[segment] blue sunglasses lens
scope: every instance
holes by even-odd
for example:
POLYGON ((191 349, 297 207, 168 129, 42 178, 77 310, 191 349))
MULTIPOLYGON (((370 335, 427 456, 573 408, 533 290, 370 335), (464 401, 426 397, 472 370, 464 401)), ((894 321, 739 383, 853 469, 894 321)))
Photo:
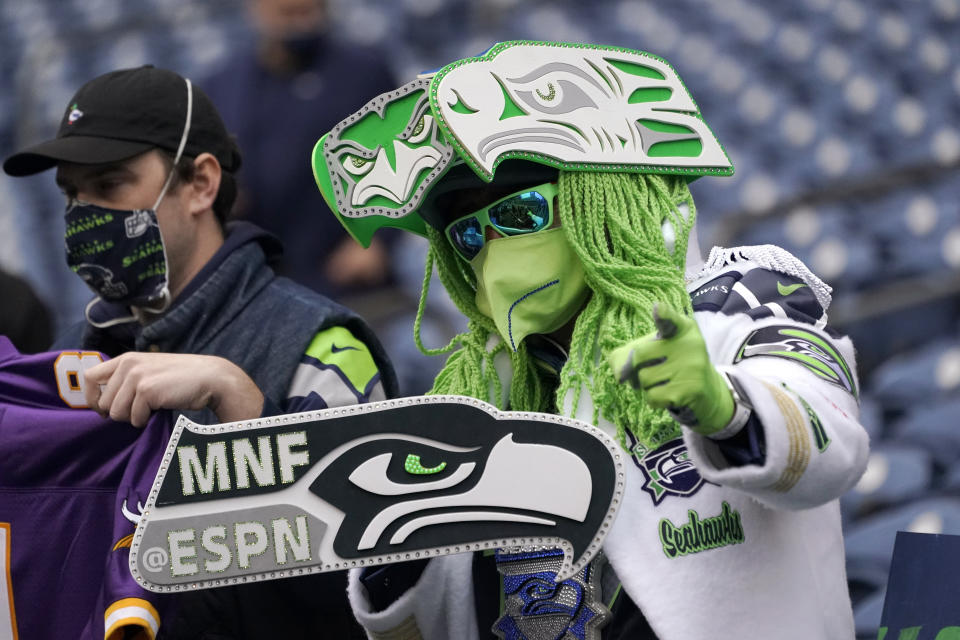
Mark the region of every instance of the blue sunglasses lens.
MULTIPOLYGON (((511 197, 491 207, 488 211, 489 223, 500 233, 507 236, 521 235, 542 230, 550 226, 550 203, 547 197, 536 191, 529 191, 511 197)), ((447 231, 448 236, 455 249, 469 262, 480 252, 485 242, 483 225, 476 215, 471 215, 452 224, 447 231)))
POLYGON ((535 190, 517 195, 490 208, 489 213, 490 222, 500 231, 507 235, 523 234, 542 230, 550 224, 549 215, 549 203, 546 197, 535 190))
POLYGON ((480 251, 484 245, 483 231, 479 220, 475 217, 469 217, 454 223, 448 230, 448 235, 451 242, 455 248, 462 256, 468 260, 472 260, 480 251))

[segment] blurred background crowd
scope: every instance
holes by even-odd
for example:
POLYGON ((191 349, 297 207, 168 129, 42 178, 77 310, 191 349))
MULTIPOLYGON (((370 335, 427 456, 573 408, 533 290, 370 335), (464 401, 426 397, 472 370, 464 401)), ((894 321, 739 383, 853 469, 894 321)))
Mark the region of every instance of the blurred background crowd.
MULTIPOLYGON (((191 78, 209 93, 242 146, 241 194, 236 213, 278 234, 286 247, 282 273, 356 308, 373 324, 396 361, 405 394, 423 393, 442 360, 419 355, 411 331, 423 275, 425 244, 413 236, 388 235, 365 253, 346 240, 314 185, 307 157, 319 136, 371 98, 447 62, 480 53, 498 40, 535 39, 620 45, 659 54, 677 69, 737 168, 733 178, 704 178, 693 183, 702 247, 773 243, 789 249, 835 288, 830 323, 851 335, 858 348, 863 422, 872 437, 872 458, 860 485, 842 500, 850 584, 859 636, 875 638, 896 530, 960 534, 960 85, 960 0, 800 0, 773 4, 751 0, 550 0, 30 0, 0 0, 0 156, 52 136, 71 95, 84 81, 112 69, 155 63, 191 78)), ((79 320, 91 293, 66 266, 62 252, 63 198, 48 174, 15 181, 0 174, 0 332, 15 336, 24 351, 44 350, 55 332, 79 320), (11 318, 25 315, 32 321, 13 327, 11 318)), ((438 285, 429 298, 422 336, 427 346, 443 346, 461 326, 438 285)))

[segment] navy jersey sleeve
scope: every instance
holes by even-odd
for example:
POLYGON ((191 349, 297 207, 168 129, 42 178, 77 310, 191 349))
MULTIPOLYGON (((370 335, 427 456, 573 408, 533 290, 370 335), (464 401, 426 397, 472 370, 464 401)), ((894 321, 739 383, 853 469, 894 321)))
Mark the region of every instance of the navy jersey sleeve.
POLYGON ((754 268, 744 273, 733 269, 726 271, 698 287, 690 294, 694 311, 711 311, 726 314, 745 313, 755 320, 764 318, 779 317, 814 325, 825 322, 825 311, 808 284, 793 276, 762 268, 754 268))

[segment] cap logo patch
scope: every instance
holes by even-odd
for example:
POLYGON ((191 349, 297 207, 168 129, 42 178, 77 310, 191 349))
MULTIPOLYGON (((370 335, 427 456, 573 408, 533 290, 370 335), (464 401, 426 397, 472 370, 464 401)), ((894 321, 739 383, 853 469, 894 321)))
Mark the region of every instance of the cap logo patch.
POLYGON ((78 120, 84 115, 82 111, 78 109, 78 105, 79 104, 75 103, 71 106, 71 110, 69 114, 67 119, 69 124, 73 124, 78 120))

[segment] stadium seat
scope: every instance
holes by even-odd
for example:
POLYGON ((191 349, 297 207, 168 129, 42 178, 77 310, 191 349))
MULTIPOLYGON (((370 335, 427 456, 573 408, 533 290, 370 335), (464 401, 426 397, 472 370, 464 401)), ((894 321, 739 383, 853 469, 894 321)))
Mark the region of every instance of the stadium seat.
POLYGON ((879 587, 886 583, 897 530, 932 533, 960 533, 960 498, 938 497, 926 499, 880 512, 857 521, 846 528, 845 543, 848 581, 879 587))
POLYGON ((928 343, 914 351, 897 355, 876 368, 867 384, 872 395, 880 401, 887 410, 904 411, 957 391, 960 386, 960 342, 954 337, 939 337, 932 335, 928 343))
POLYGON ((954 397, 940 401, 918 406, 910 411, 900 420, 890 427, 890 439, 897 442, 921 447, 930 453, 934 462, 942 468, 950 467, 960 460, 960 429, 958 429, 957 417, 960 413, 960 397, 954 397))
POLYGON ((847 523, 865 514, 918 497, 931 488, 933 477, 933 466, 931 453, 920 447, 881 441, 872 447, 866 471, 856 486, 841 498, 841 510, 847 523))

